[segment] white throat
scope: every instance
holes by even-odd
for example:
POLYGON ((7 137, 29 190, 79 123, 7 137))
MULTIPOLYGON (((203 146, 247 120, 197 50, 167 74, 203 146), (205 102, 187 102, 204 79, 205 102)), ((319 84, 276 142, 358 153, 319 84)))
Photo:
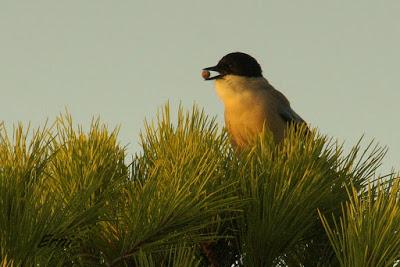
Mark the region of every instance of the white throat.
POLYGON ((265 93, 265 90, 268 90, 269 86, 268 81, 263 77, 248 77, 233 75, 226 75, 221 79, 217 79, 215 82, 215 86, 217 94, 227 108, 233 104, 237 104, 238 101, 243 103, 254 100, 253 97, 257 97, 257 95, 265 93))

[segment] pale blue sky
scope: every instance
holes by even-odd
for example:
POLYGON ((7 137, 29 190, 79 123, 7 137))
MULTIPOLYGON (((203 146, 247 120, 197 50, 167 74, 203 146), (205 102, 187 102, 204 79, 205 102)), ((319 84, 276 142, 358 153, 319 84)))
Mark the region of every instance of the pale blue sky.
POLYGON ((393 166, 400 170, 400 124, 398 106, 400 99, 400 0, 328 1, 317 0, 267 1, 104 1, 100 0, 70 1, 14 1, 0 0, 0 118, 9 126, 18 121, 31 122, 35 126, 43 124, 47 118, 52 119, 67 107, 77 122, 88 125, 93 115, 99 115, 109 126, 121 125, 120 138, 122 144, 130 143, 129 152, 139 151, 138 135, 143 126, 143 118, 153 118, 157 109, 169 99, 175 108, 180 101, 188 108, 195 101, 211 115, 216 115, 223 124, 223 108, 216 96, 212 83, 203 81, 200 76, 201 68, 215 64, 226 53, 237 51, 247 52, 257 58, 270 82, 290 99, 292 106, 304 119, 324 133, 352 145, 364 133, 368 141, 374 138, 381 144, 390 147, 383 169, 389 170, 393 166))

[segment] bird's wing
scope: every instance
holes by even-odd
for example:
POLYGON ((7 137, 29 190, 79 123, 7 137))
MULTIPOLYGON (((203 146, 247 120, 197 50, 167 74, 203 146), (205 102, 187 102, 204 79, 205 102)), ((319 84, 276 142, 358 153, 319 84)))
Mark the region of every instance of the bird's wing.
POLYGON ((285 122, 289 124, 295 124, 295 126, 298 126, 306 123, 290 106, 290 104, 286 97, 279 91, 274 88, 274 87, 270 86, 271 90, 267 91, 270 92, 270 96, 275 100, 272 102, 276 103, 278 114, 281 119, 285 122))
POLYGON ((284 121, 290 123, 305 123, 305 122, 294 110, 289 107, 291 106, 287 106, 285 107, 281 107, 279 111, 278 110, 279 114, 284 121))
POLYGON ((279 114, 284 121, 290 125, 293 124, 296 130, 300 126, 305 125, 305 134, 308 134, 310 131, 310 129, 306 122, 292 109, 288 106, 283 109, 279 110, 279 114))

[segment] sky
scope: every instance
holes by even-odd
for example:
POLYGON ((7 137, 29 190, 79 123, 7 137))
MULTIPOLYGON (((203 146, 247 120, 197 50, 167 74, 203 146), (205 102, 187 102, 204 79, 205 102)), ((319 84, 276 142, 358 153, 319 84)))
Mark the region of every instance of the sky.
POLYGON ((239 51, 245 52, 256 58, 262 66, 264 76, 289 99, 293 108, 311 125, 323 133, 351 147, 363 134, 367 144, 372 139, 389 149, 382 168, 388 172, 393 167, 400 171, 400 121, 397 105, 400 99, 400 0, 385 0, 323 1, 319 0, 209 1, 135 1, 75 0, 61 1, 39 0, 34 1, 0 0, 0 119, 8 128, 20 121, 36 127, 52 120, 67 108, 77 123, 88 126, 93 116, 98 116, 111 128, 121 125, 120 140, 122 145, 126 145, 129 153, 140 151, 139 134, 143 127, 144 119, 154 119, 157 110, 168 101, 175 110, 180 102, 189 109, 195 102, 211 116, 217 116, 219 123, 223 126, 223 106, 216 96, 213 83, 204 81, 200 75, 202 68, 215 65, 221 57, 230 52, 239 51))

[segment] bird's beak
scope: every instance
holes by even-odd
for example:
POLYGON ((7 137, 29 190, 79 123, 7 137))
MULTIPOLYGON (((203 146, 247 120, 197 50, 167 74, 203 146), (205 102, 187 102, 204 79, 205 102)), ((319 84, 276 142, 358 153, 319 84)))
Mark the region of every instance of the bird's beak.
POLYGON ((205 71, 212 71, 217 72, 220 74, 210 77, 204 79, 206 80, 212 80, 217 79, 223 77, 223 74, 221 74, 221 71, 217 64, 216 66, 209 67, 202 69, 205 71))

